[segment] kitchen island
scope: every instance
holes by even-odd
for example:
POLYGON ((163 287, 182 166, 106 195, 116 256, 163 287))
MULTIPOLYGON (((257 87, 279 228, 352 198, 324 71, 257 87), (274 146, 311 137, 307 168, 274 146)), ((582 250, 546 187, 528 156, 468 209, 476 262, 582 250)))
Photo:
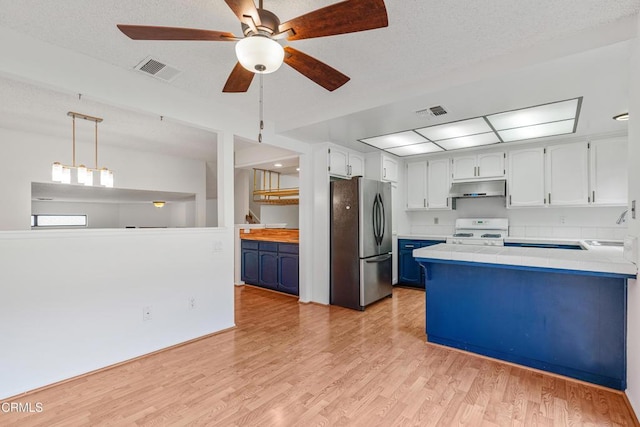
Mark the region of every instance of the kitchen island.
POLYGON ((621 250, 573 250, 518 247, 495 247, 441 244, 414 250, 414 257, 425 268, 426 300, 426 331, 428 341, 449 346, 622 390, 626 389, 626 347, 627 279, 636 277, 636 265, 623 259, 621 250))

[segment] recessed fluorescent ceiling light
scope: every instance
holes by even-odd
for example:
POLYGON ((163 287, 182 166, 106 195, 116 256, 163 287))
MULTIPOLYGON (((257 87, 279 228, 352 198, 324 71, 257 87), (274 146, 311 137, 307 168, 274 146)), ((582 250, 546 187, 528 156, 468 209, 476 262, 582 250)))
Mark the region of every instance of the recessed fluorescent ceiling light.
POLYGON ((416 144, 399 147, 396 147, 385 150, 399 156, 406 156, 413 155, 430 153, 434 152, 443 151, 443 149, 432 143, 423 143, 419 144, 416 144))
POLYGON ((411 130, 388 135, 367 138, 360 141, 398 156, 407 156, 442 151, 440 147, 446 151, 488 145, 503 142, 508 142, 573 133, 576 129, 583 97, 578 98, 525 108, 454 122, 411 130))
POLYGON ((571 100, 558 102, 496 114, 487 116, 487 118, 495 129, 499 131, 502 130, 553 122, 576 118, 579 99, 573 99, 571 100))
POLYGON ((548 123, 532 126, 528 126, 517 128, 498 131, 498 133, 504 142, 509 142, 528 139, 538 138, 548 136, 558 135, 572 133, 574 129, 574 119, 548 123))
POLYGON ((403 132, 386 135, 370 138, 360 140, 360 141, 378 148, 383 149, 408 145, 424 142, 429 142, 424 137, 412 131, 403 132))
POLYGON ((455 138, 477 134, 492 132, 490 127, 482 117, 450 123, 418 129, 415 131, 432 141, 455 138))
POLYGON ((439 141, 436 143, 446 150, 454 150, 498 143, 501 141, 494 132, 484 133, 485 134, 474 135, 439 141))

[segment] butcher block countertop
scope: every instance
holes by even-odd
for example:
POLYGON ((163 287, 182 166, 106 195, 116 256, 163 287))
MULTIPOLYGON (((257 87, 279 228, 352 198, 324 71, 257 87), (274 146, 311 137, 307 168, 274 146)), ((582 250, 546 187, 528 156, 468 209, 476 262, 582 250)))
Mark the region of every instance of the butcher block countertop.
POLYGON ((285 243, 292 243, 299 244, 299 229, 267 228, 252 228, 246 229, 240 228, 240 239, 247 240, 252 240, 267 241, 285 243), (247 234, 244 230, 249 231, 247 234))

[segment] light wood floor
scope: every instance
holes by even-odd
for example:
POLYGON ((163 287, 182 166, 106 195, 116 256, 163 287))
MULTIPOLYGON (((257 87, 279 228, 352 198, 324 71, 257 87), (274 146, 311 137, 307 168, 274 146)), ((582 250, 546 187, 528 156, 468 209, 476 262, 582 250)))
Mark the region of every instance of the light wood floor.
POLYGON ((352 426, 467 425, 471 426, 598 425, 634 425, 634 421, 620 393, 478 357, 424 342, 424 293, 418 290, 395 288, 394 296, 359 312, 341 308, 299 304, 296 299, 250 287, 236 288, 236 329, 16 399, 21 402, 43 402, 44 413, 23 415, 0 414, 0 426, 167 425, 352 426))

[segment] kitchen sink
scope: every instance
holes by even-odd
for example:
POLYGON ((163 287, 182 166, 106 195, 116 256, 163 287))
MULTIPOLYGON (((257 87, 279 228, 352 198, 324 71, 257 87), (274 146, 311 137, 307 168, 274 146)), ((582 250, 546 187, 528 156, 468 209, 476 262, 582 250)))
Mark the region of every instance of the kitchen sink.
POLYGON ((619 247, 623 247, 625 243, 621 242, 613 241, 593 240, 585 240, 585 243, 591 246, 598 246, 619 247))

